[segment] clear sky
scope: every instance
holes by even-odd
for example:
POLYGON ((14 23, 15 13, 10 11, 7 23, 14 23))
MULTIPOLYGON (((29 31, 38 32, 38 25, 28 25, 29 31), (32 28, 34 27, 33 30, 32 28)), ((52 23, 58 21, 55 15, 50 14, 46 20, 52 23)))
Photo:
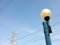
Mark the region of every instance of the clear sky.
POLYGON ((50 24, 52 28, 53 34, 52 32, 51 37, 52 45, 60 45, 60 0, 0 0, 0 45, 7 45, 11 44, 9 43, 11 39, 11 35, 13 31, 14 32, 16 33, 16 45, 47 45, 45 43, 45 39, 43 31, 42 20, 41 16, 40 18, 40 13, 42 9, 46 8, 51 9, 52 13, 52 16, 50 20, 50 24))

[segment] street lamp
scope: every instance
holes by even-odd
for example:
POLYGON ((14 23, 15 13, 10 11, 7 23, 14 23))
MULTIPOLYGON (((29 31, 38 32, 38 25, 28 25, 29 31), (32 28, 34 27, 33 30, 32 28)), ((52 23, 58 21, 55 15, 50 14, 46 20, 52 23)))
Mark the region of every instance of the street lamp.
POLYGON ((51 45, 50 34, 51 32, 52 34, 52 32, 51 28, 49 24, 49 20, 51 16, 52 13, 51 10, 47 9, 43 9, 41 12, 41 17, 44 19, 43 24, 44 31, 46 43, 46 45, 51 45))

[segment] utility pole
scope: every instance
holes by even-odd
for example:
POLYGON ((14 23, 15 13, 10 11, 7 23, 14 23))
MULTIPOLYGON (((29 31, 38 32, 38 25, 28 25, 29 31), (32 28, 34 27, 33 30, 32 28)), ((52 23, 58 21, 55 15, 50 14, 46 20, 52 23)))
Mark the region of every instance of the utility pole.
POLYGON ((50 33, 52 33, 52 32, 51 28, 49 24, 49 20, 51 16, 51 11, 48 9, 43 9, 41 13, 41 17, 44 19, 43 24, 44 32, 46 43, 46 45, 53 45, 51 44, 50 33))
POLYGON ((11 38, 11 40, 10 45, 16 45, 16 34, 17 33, 13 32, 11 38))

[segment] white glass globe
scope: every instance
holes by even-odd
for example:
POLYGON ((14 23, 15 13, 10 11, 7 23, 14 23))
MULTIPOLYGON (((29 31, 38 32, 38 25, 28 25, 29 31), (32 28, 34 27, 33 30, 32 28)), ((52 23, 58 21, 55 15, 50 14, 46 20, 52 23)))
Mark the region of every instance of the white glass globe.
POLYGON ((52 15, 51 10, 47 9, 43 9, 41 12, 41 16, 44 20, 44 17, 48 16, 51 17, 51 13, 52 15))

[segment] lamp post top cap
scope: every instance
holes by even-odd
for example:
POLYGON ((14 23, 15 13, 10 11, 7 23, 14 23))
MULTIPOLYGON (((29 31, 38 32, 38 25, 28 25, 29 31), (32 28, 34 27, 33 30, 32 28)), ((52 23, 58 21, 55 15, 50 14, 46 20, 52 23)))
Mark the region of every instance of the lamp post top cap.
POLYGON ((43 9, 41 12, 41 16, 43 19, 47 16, 51 17, 52 12, 51 11, 50 9, 43 9))

